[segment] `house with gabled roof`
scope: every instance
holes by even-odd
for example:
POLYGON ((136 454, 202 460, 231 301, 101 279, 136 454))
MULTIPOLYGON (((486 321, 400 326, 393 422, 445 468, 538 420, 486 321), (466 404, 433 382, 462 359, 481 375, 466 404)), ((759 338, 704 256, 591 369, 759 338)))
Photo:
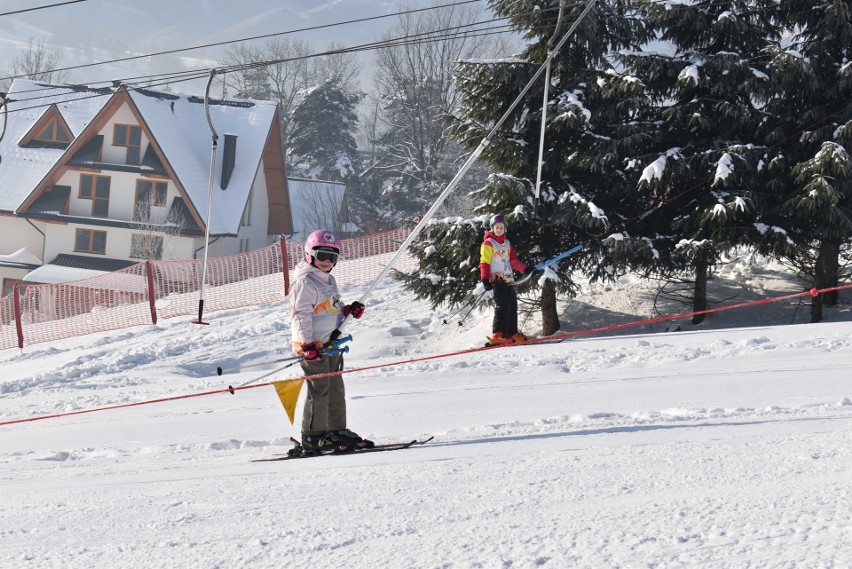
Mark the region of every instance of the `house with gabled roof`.
MULTIPOLYGON (((18 282, 57 282, 111 271, 148 259, 178 260, 198 258, 203 254, 210 180, 211 139, 203 98, 122 86, 103 88, 51 85, 17 78, 8 93, 6 130, 0 144, 0 273, 4 295, 18 282)), ((294 233, 277 102, 251 100, 209 100, 210 120, 220 136, 213 180, 209 256, 231 254, 266 247, 279 235, 294 233)))
POLYGON ((290 198, 294 232, 293 239, 297 241, 306 239, 309 234, 319 228, 331 229, 344 238, 349 238, 359 232, 359 228, 351 222, 350 217, 345 184, 338 182, 291 177, 287 179, 290 198))

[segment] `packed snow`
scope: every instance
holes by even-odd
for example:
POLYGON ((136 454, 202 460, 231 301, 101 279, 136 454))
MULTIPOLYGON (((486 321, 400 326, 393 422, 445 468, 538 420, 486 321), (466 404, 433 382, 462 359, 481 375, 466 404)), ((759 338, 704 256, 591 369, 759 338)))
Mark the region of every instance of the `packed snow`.
MULTIPOLYGON (((273 388, 262 382, 300 375, 291 367, 232 395, 218 390, 252 381, 285 364, 255 365, 291 355, 287 302, 211 314, 205 327, 181 317, 149 326, 0 352, 0 422, 215 391, 209 395, 0 426, 0 547, 0 568, 234 567, 422 568, 565 567, 852 567, 852 385, 849 378, 852 319, 844 303, 819 324, 806 324, 808 307, 797 300, 720 312, 697 326, 684 319, 557 343, 501 348, 395 365, 399 362, 481 346, 490 329, 490 309, 476 310, 459 325, 453 309, 429 307, 389 280, 374 289, 363 318, 346 326, 353 336, 346 368, 387 365, 346 375, 350 428, 381 443, 435 436, 430 444, 401 451, 258 463, 251 460, 286 452, 299 428, 291 426, 273 388)), ((625 277, 613 285, 584 285, 576 299, 560 306, 565 333, 689 310, 662 298, 653 283, 625 277)), ((776 269, 733 260, 710 286, 711 294, 732 304, 806 289, 776 269)), ((344 300, 359 298, 366 286, 343 287, 344 300)), ((535 317, 523 326, 536 333, 535 317)))

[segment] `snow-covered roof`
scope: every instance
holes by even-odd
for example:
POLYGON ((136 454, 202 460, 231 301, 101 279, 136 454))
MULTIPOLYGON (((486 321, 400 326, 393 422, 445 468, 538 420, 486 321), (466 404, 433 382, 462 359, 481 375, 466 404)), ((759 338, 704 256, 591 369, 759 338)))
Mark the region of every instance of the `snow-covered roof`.
MULTIPOLYGON (((275 102, 250 100, 213 101, 209 107, 212 123, 219 136, 219 142, 213 188, 213 205, 210 223, 211 234, 237 234, 245 205, 260 162, 277 106, 275 102), (227 188, 221 189, 220 184, 224 154, 222 146, 225 135, 237 136, 236 153, 237 157, 227 188)), ((203 100, 197 97, 139 90, 128 92, 197 211, 204 219, 207 209, 212 139, 205 114, 203 100)))
POLYGON ((81 268, 69 267, 47 264, 36 269, 27 274, 23 279, 26 282, 49 284, 58 283, 64 283, 92 278, 107 274, 105 271, 97 271, 81 268))
POLYGON ((7 266, 27 268, 34 266, 38 266, 42 264, 42 260, 26 248, 22 248, 17 251, 8 255, 0 255, 0 265, 7 266))
POLYGON ((63 149, 47 148, 32 148, 19 146, 20 141, 54 103, 76 138, 108 100, 110 93, 102 94, 97 91, 51 86, 27 80, 17 79, 12 84, 8 94, 7 121, 6 133, 0 143, 0 211, 12 212, 16 210, 64 153, 63 149))
MULTIPOLYGON (((118 88, 98 89, 54 86, 17 78, 9 91, 8 128, 0 146, 0 211, 15 212, 66 152, 62 149, 20 147, 19 143, 43 114, 54 103, 76 139, 116 93, 118 88)), ((253 183, 276 112, 277 104, 269 101, 245 100, 213 101, 209 106, 211 121, 219 136, 219 141, 213 186, 213 205, 210 222, 210 234, 237 234, 243 210, 253 183), (227 189, 221 189, 220 184, 224 154, 222 144, 226 134, 236 136, 236 158, 227 189)), ((212 138, 208 126, 202 98, 171 93, 127 89, 128 94, 153 138, 151 142, 161 149, 169 166, 184 189, 191 205, 203 220, 207 213, 212 138)))
POLYGON ((131 292, 147 292, 147 286, 143 277, 129 273, 122 273, 117 271, 135 264, 135 261, 84 256, 78 255, 60 254, 49 263, 41 266, 30 272, 22 279, 26 282, 48 284, 81 281, 108 274, 113 277, 107 282, 100 281, 86 282, 85 286, 131 292))

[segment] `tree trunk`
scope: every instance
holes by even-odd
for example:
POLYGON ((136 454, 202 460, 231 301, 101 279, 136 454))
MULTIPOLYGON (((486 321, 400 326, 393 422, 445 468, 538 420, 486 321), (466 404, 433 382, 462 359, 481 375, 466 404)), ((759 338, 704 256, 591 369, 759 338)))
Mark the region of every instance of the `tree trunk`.
MULTIPOLYGON (((822 240, 820 244, 816 264, 814 268, 814 288, 819 289, 834 287, 838 285, 839 258, 841 241, 837 240, 822 240)), ((838 290, 814 296, 811 308, 811 323, 820 322, 823 318, 822 309, 823 305, 834 306, 838 303, 838 290)))
MULTIPOLYGON (((695 279, 693 303, 693 311, 697 312, 702 311, 707 309, 707 290, 708 268, 708 263, 702 260, 695 263, 695 279)), ((697 325, 704 321, 706 314, 694 314, 692 320, 692 324, 697 325)))
POLYGON ((552 335, 560 330, 560 325, 557 310, 557 306, 556 289, 554 284, 551 280, 547 280, 542 288, 541 304, 542 320, 542 332, 544 336, 552 335))

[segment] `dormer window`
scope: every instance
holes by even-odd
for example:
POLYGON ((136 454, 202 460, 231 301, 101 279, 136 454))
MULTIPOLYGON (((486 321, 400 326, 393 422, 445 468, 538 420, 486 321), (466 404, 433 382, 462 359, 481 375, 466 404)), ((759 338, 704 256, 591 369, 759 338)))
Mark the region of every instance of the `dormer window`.
POLYGON ((21 140, 20 146, 32 148, 46 148, 65 149, 71 144, 73 137, 69 127, 62 117, 55 104, 48 108, 21 140))
POLYGON ((139 165, 141 156, 141 128, 138 126, 122 124, 115 124, 114 130, 113 146, 126 147, 126 155, 125 164, 134 165, 139 165))
POLYGON ((68 144, 71 140, 70 136, 58 119, 54 118, 38 133, 34 139, 42 142, 60 144, 68 144))

